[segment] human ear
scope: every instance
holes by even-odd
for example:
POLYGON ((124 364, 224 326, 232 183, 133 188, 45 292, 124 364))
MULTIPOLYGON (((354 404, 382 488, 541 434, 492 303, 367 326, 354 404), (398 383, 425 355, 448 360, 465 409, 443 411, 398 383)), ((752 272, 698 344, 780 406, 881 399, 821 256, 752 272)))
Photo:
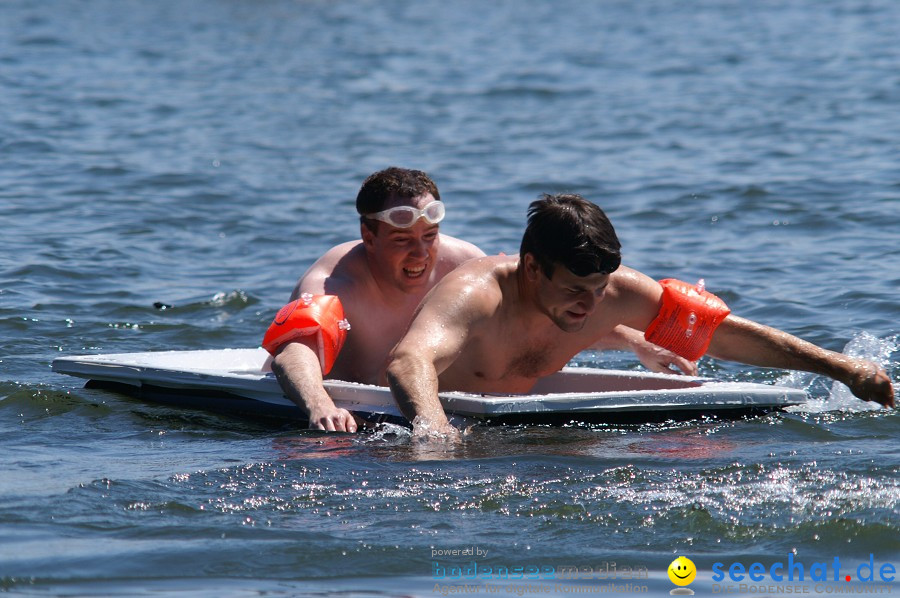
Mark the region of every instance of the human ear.
POLYGON ((368 251, 374 250, 375 234, 366 224, 361 222, 360 225, 360 233, 364 246, 368 251))
POLYGON ((521 258, 527 280, 534 283, 538 278, 540 274, 540 266, 533 254, 529 253, 525 253, 521 258))

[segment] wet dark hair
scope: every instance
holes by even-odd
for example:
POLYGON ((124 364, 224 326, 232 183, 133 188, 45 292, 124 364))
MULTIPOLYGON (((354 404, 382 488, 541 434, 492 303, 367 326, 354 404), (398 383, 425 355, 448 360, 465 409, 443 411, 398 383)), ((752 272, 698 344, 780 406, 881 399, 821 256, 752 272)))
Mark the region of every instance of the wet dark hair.
POLYGON ((405 199, 411 199, 429 193, 437 200, 441 200, 436 184, 424 171, 394 167, 390 167, 374 173, 365 179, 357 195, 356 206, 361 222, 374 231, 378 222, 364 217, 367 215, 378 212, 384 209, 384 205, 393 197, 399 197, 405 199))
POLYGON ((527 225, 520 248, 520 256, 530 253, 535 257, 546 277, 552 278, 555 265, 561 264, 577 276, 582 277, 596 273, 609 274, 616 270, 621 263, 620 244, 614 229, 606 214, 596 205, 575 194, 563 194, 553 195, 545 194, 529 205, 527 225))

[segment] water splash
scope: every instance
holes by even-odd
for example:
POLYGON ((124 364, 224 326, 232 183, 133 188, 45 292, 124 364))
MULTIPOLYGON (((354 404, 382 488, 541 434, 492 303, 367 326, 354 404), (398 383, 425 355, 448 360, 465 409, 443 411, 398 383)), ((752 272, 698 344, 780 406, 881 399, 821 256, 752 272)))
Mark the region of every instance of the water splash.
POLYGON ((360 442, 363 443, 378 443, 387 441, 391 443, 404 442, 408 441, 412 436, 412 430, 406 427, 399 425, 385 422, 380 424, 372 434, 368 435, 362 436, 360 442))
MULTIPOLYGON (((891 355, 899 349, 897 335, 884 339, 880 339, 867 332, 862 332, 853 338, 843 349, 843 353, 853 357, 867 359, 875 363, 890 373, 892 369, 891 355)), ((880 408, 877 404, 860 402, 845 385, 836 382, 832 384, 830 395, 827 403, 833 404, 835 409, 858 410, 876 410, 880 408)))
MULTIPOLYGON (((824 378, 805 372, 791 372, 777 381, 776 384, 805 390, 814 398, 806 404, 790 410, 817 413, 831 411, 869 411, 881 409, 878 405, 861 401, 853 395, 847 386, 835 381, 828 387, 826 382, 827 395, 816 398, 816 393, 810 391, 823 384, 824 378)), ((892 355, 900 349, 900 335, 895 335, 881 339, 865 331, 858 334, 844 346, 842 353, 852 357, 866 359, 875 363, 886 370, 890 376, 898 366, 898 361, 891 359, 892 355)))
POLYGON ((202 304, 214 307, 233 307, 242 308, 252 304, 253 302, 250 296, 242 290, 238 289, 229 292, 219 292, 207 301, 203 302, 202 304))

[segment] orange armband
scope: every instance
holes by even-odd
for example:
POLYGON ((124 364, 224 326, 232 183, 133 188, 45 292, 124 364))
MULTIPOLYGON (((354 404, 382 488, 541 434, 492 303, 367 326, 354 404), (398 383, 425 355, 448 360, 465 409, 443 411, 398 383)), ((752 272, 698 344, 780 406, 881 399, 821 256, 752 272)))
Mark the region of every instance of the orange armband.
POLYGON ((281 308, 264 336, 262 345, 273 357, 279 349, 286 344, 306 336, 316 335, 317 339, 318 355, 323 374, 329 373, 343 345, 350 325, 344 317, 343 308, 339 297, 332 295, 314 295, 305 292, 300 298, 281 308))
POLYGON ((659 281, 663 288, 662 302, 658 315, 645 330, 645 339, 692 361, 699 359, 706 353, 715 330, 731 311, 720 298, 704 289, 703 279, 696 286, 674 279, 666 279, 659 281))

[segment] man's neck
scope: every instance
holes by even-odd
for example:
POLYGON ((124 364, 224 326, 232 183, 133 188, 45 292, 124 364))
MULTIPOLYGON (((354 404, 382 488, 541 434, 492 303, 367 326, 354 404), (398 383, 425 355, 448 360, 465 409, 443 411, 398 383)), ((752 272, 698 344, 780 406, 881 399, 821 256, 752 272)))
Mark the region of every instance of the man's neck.
POLYGON ((543 330, 557 326, 541 307, 537 299, 537 291, 534 284, 528 280, 521 257, 516 265, 515 276, 515 291, 517 295, 511 303, 516 316, 521 322, 523 326, 530 330, 543 330))

